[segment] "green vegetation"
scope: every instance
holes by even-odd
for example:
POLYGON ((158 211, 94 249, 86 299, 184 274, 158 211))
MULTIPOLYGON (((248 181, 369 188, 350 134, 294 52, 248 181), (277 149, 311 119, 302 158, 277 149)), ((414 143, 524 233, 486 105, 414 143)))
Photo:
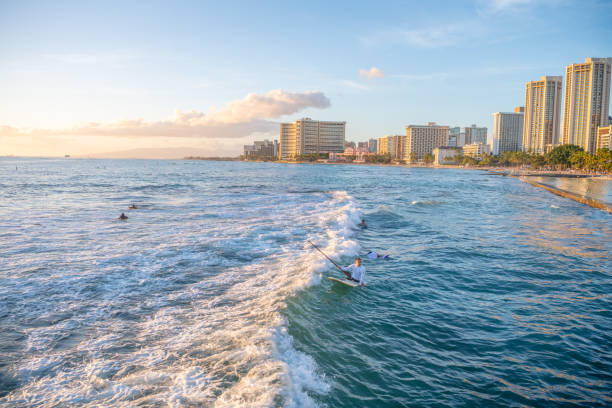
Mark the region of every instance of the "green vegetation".
POLYGON ((599 149, 596 154, 589 154, 579 147, 574 145, 562 145, 556 147, 548 153, 542 154, 518 151, 519 152, 508 152, 495 156, 485 153, 479 161, 470 157, 460 156, 456 156, 453 160, 457 163, 465 165, 488 166, 527 166, 536 169, 546 169, 553 170, 576 169, 591 172, 599 172, 608 173, 612 172, 612 151, 606 148, 599 149))
POLYGON ((275 161, 279 159, 276 157, 263 154, 258 154, 260 155, 252 155, 247 158, 243 155, 240 156, 240 160, 245 161, 266 161, 264 162, 271 161, 275 161))
POLYGON ((193 156, 189 156, 184 158, 184 160, 198 160, 219 161, 237 161, 241 160, 241 157, 205 157, 193 156))
POLYGON ((435 158, 434 159, 434 155, 430 153, 425 153, 423 157, 423 162, 428 163, 433 163, 435 158))
POLYGON ((392 159, 391 160, 391 155, 388 153, 384 154, 369 155, 364 158, 366 163, 390 163, 392 159))
POLYGON ((445 160, 449 161, 453 161, 455 163, 466 166, 474 166, 479 164, 479 162, 475 159, 469 156, 465 156, 458 154, 460 155, 453 156, 452 159, 446 158, 445 160))
POLYGON ((294 160, 299 161, 303 161, 314 162, 320 159, 328 159, 330 154, 326 153, 322 153, 316 154, 317 153, 313 154, 298 155, 294 157, 294 160))

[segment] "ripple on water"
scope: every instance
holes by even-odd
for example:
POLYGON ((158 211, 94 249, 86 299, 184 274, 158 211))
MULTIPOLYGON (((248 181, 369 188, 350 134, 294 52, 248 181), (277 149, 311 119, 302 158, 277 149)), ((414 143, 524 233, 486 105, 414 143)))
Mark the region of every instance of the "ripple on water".
POLYGON ((26 169, 3 183, 7 190, 0 207, 0 406, 134 405, 277 406, 491 406, 608 405, 612 369, 610 300, 611 238, 609 215, 581 208, 512 179, 489 177, 478 172, 442 171, 396 167, 290 166, 268 163, 238 163, 133 161, 0 160, 0 167, 26 169), (351 289, 330 283, 324 276, 338 273, 304 242, 311 238, 344 264, 352 263, 353 255, 371 250, 391 255, 390 260, 366 260, 367 288, 351 289), (126 223, 114 219, 133 202, 139 203, 126 223), (369 228, 356 229, 363 215, 369 228))

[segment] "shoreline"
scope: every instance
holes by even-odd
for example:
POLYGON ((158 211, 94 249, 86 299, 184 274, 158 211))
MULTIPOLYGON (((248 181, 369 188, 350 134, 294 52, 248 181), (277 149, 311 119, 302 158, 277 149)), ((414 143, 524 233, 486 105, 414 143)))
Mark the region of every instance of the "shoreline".
POLYGON ((508 166, 480 166, 446 165, 417 164, 395 163, 391 163, 341 162, 319 161, 309 162, 311 161, 299 161, 277 160, 273 161, 257 160, 242 160, 243 162, 278 163, 286 164, 337 165, 379 166, 418 168, 441 169, 472 170, 486 171, 492 174, 503 176, 522 176, 555 177, 578 178, 595 178, 607 180, 612 180, 612 174, 594 173, 585 172, 580 170, 539 170, 508 166))

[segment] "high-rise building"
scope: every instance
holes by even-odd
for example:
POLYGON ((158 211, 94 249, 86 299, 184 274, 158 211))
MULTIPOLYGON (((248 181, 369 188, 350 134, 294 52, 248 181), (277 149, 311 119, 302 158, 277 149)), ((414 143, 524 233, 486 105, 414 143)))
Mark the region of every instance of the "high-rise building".
POLYGON ((381 137, 377 139, 377 154, 382 155, 389 153, 389 140, 387 136, 383 137, 381 137))
POLYGON ((497 155, 508 151, 512 152, 521 150, 522 147, 524 116, 524 107, 518 107, 512 112, 497 112, 493 114, 494 118, 493 139, 493 154, 497 155))
POLYGON ((447 145, 453 147, 451 146, 459 147, 465 144, 465 133, 461 132, 461 128, 459 127, 452 127, 449 131, 449 139, 447 145))
POLYGON ((595 153, 597 138, 597 127, 607 125, 610 101, 610 85, 612 58, 586 58, 584 63, 573 64, 566 67, 566 81, 562 144, 571 144, 581 146, 586 152, 595 153))
POLYGON ((434 122, 430 122, 426 125, 406 125, 406 136, 404 140, 401 159, 407 162, 411 162, 422 159, 426 153, 432 154, 434 148, 447 145, 449 137, 450 130, 449 126, 442 126, 438 125, 434 122))
POLYGON ((245 160, 273 160, 278 158, 278 152, 279 144, 277 140, 271 141, 265 140, 263 141, 255 141, 253 145, 244 145, 244 156, 243 156, 245 160))
POLYGON ((611 149, 612 124, 605 127, 598 127, 597 136, 597 143, 596 150, 603 148, 611 149))
POLYGON ((482 158, 482 154, 490 154, 491 152, 489 144, 477 143, 474 144, 467 144, 462 147, 463 155, 471 157, 478 159, 482 158))
POLYGON ((309 118, 304 118, 292 123, 280 123, 280 138, 279 157, 283 160, 294 158, 300 155, 328 153, 340 153, 344 152, 345 131, 346 122, 315 121, 309 118))
POLYGON ((545 153, 559 143, 560 128, 561 102, 562 85, 563 79, 561 76, 542 76, 540 80, 528 82, 526 85, 522 147, 524 151, 530 151, 538 153, 545 153))
POLYGON ((464 144, 487 144, 487 127, 478 127, 474 124, 472 124, 471 127, 466 127, 462 130, 465 135, 465 140, 464 144))
POLYGON ((404 160, 405 146, 405 142, 406 136, 400 135, 395 135, 391 137, 389 144, 393 146, 391 155, 393 160, 404 160))
POLYGON ((404 146, 404 142, 405 136, 399 135, 389 135, 377 139, 377 154, 389 154, 393 160, 401 160, 404 146))
POLYGON ((371 138, 373 139, 369 139, 368 144, 368 151, 371 153, 377 153, 377 139, 371 138))

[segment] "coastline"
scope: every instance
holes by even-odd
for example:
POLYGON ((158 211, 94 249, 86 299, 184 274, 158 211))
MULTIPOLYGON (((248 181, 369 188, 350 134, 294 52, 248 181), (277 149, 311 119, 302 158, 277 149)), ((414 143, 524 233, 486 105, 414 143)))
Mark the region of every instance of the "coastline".
POLYGON ((553 177, 582 178, 597 178, 605 180, 612 180, 612 174, 592 173, 576 170, 538 170, 507 166, 474 166, 452 165, 447 164, 443 165, 423 164, 391 163, 344 162, 320 161, 300 161, 278 160, 271 161, 259 160, 240 160, 244 162, 261 162, 291 164, 304 164, 341 165, 376 166, 383 166, 415 168, 444 169, 473 170, 485 171, 502 176, 530 176, 553 177))

